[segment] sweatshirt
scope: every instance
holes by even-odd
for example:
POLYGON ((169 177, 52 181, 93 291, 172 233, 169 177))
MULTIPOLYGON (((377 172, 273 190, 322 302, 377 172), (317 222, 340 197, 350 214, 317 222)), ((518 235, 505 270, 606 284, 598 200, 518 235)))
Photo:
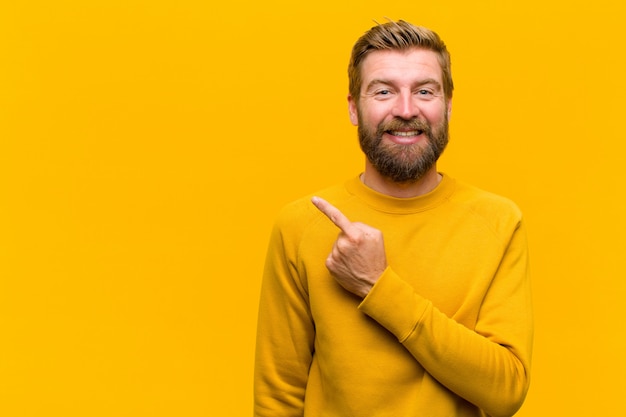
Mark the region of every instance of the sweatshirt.
POLYGON ((528 390, 533 328, 527 242, 522 214, 512 201, 456 181, 446 174, 433 192, 413 198, 396 198, 381 194, 362 184, 358 177, 316 194, 340 209, 348 218, 379 229, 383 233, 388 267, 363 300, 340 287, 324 264, 340 230, 310 202, 310 196, 291 203, 280 212, 270 238, 260 296, 254 382, 254 417, 392 417, 512 416, 522 404, 528 390))

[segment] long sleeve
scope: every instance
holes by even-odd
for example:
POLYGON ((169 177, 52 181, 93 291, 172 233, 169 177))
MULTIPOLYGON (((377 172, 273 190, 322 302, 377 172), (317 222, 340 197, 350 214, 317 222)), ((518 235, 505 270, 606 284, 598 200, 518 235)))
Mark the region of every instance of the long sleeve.
POLYGON ((511 416, 519 409, 525 397, 529 384, 529 373, 532 339, 532 316, 529 281, 527 243, 523 226, 520 222, 513 231, 507 244, 503 246, 501 261, 489 285, 479 309, 475 326, 470 329, 444 314, 392 270, 388 268, 358 308, 393 333, 429 374, 454 393, 484 410, 490 416, 511 416))
POLYGON ((527 245, 521 211, 510 200, 458 183, 445 175, 435 191, 412 199, 397 199, 374 192, 356 177, 344 184, 315 193, 342 211, 349 218, 382 231, 389 266, 364 300, 341 287, 324 264, 339 234, 337 227, 312 205, 309 196, 287 205, 279 214, 268 248, 260 299, 254 383, 254 417, 354 416, 371 417, 464 417, 509 417, 519 408, 528 389, 532 339, 532 324, 527 245))
POLYGON ((308 305, 308 296, 295 268, 296 247, 286 238, 281 226, 277 225, 272 234, 267 254, 261 292, 258 323, 254 384, 254 417, 299 417, 303 416, 305 390, 313 353, 314 335, 314 328, 308 305))

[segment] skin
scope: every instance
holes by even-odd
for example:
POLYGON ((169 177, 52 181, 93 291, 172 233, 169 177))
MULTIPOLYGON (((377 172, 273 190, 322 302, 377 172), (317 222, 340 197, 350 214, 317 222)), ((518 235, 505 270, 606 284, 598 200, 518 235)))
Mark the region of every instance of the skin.
MULTIPOLYGON (((362 83, 360 96, 357 101, 353 96, 348 96, 350 121, 357 127, 361 121, 366 129, 375 131, 378 125, 396 119, 408 120, 419 119, 426 121, 433 127, 441 125, 444 117, 449 117, 452 102, 446 100, 443 90, 442 71, 435 51, 413 48, 406 51, 387 50, 371 52, 362 63, 362 83)), ((435 188, 441 179, 435 165, 418 181, 407 183, 396 183, 380 174, 367 160, 362 180, 371 188, 384 194, 396 197, 412 197, 424 194, 435 188)), ((425 135, 400 136, 387 133, 383 136, 383 143, 425 147, 427 139, 425 135)))
MULTIPOLYGON (((432 126, 440 126, 444 118, 449 118, 452 103, 446 100, 443 92, 442 73, 436 54, 428 50, 414 48, 407 51, 374 51, 367 56, 362 65, 362 81, 361 94, 358 101, 352 96, 348 97, 350 120, 357 127, 361 122, 365 128, 375 131, 380 124, 396 119, 410 120, 417 118, 427 121, 432 126)), ((382 232, 366 224, 351 221, 338 209, 319 197, 314 197, 311 202, 339 228, 340 232, 326 261, 326 267, 344 289, 362 298, 366 296, 388 266, 386 257, 382 232)), ((441 180, 435 164, 417 181, 406 183, 397 183, 384 176, 367 160, 365 170, 361 178, 365 185, 383 194, 401 198, 418 196, 432 191, 441 180)), ((406 132, 388 131, 383 134, 383 144, 424 147, 428 138, 419 132, 406 132)))
POLYGON ((351 221, 338 209, 320 197, 314 197, 311 202, 332 221, 341 231, 326 261, 326 266, 341 286, 348 291, 362 298, 366 296, 387 267, 383 236, 381 231, 365 224, 351 221))

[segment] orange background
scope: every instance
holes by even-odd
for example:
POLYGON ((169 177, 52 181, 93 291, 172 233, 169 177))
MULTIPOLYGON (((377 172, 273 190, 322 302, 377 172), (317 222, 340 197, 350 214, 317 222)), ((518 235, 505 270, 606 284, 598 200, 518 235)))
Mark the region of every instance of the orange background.
POLYGON ((624 8, 611 1, 525 1, 432 2, 387 6, 373 0, 297 2, 270 0, 261 4, 195 1, 24 1, 0 5, 0 416, 244 416, 252 413, 252 371, 258 290, 267 237, 276 211, 289 201, 357 174, 364 163, 348 118, 346 68, 351 44, 377 20, 402 18, 437 30, 452 52, 455 88, 450 145, 439 168, 455 177, 514 199, 526 214, 530 237, 536 313, 536 339, 532 387, 519 416, 623 415, 626 366, 623 316, 626 312, 623 257, 625 236, 623 101, 625 95, 624 8))

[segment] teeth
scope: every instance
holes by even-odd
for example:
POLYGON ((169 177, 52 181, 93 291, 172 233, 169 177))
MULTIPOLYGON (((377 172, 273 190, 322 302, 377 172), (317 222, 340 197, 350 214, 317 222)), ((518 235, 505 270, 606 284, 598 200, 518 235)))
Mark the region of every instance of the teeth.
POLYGON ((391 131, 390 133, 395 136, 399 136, 403 137, 414 136, 418 135, 420 132, 416 130, 417 131, 409 131, 405 132, 399 131, 391 131))

